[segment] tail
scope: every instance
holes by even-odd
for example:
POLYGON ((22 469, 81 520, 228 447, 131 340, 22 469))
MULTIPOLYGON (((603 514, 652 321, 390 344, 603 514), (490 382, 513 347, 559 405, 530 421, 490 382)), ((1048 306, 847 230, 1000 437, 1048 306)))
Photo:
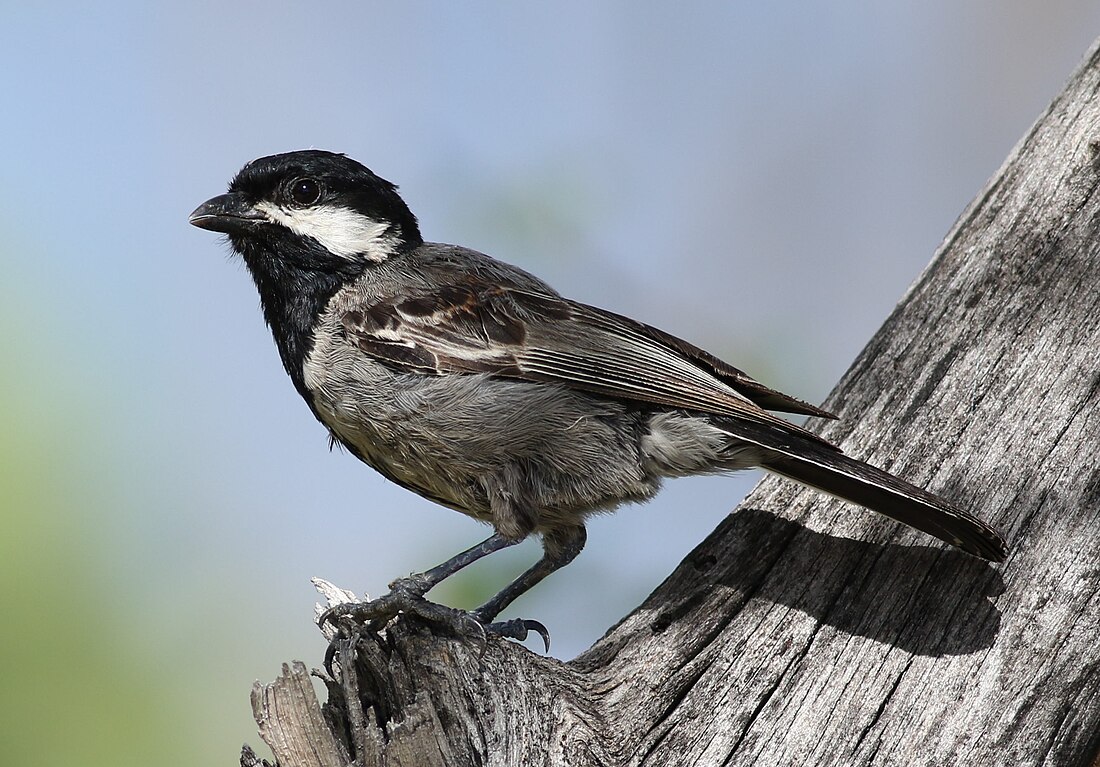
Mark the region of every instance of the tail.
POLYGON ((1003 561, 1007 555, 1006 542, 1000 533, 974 516, 931 493, 877 468, 844 455, 839 449, 817 438, 808 438, 797 432, 784 433, 764 425, 724 422, 720 425, 738 439, 750 441, 762 447, 760 462, 762 468, 880 513, 955 546, 972 555, 995 562, 1003 561))

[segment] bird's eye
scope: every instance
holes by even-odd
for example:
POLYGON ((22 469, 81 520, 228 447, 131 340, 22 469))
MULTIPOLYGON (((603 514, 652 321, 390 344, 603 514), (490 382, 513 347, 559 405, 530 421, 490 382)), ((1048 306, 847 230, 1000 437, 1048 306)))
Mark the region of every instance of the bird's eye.
POLYGON ((321 197, 321 185, 317 180, 310 178, 301 178, 293 181, 289 188, 289 196, 294 203, 301 206, 308 206, 314 204, 321 197))

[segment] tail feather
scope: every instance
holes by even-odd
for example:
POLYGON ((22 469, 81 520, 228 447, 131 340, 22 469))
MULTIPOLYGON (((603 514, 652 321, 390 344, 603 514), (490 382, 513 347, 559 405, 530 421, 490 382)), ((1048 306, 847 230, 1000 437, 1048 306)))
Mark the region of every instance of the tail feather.
POLYGON ((788 434, 778 434, 771 429, 738 424, 736 429, 730 429, 736 437, 756 443, 765 449, 760 461, 762 468, 875 511, 924 532, 980 558, 997 562, 1003 561, 1007 555, 1006 541, 999 532, 976 517, 935 495, 873 466, 846 456, 839 450, 788 434))

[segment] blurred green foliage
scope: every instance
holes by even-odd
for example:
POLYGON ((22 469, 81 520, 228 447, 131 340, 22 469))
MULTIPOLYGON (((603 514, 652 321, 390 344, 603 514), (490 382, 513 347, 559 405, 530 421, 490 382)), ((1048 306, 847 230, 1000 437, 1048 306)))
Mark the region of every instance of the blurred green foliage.
POLYGON ((201 742, 188 741, 179 728, 188 718, 177 689, 188 672, 151 646, 140 624, 144 617, 112 585, 108 548, 101 545, 102 531, 123 506, 105 501, 110 494, 111 451, 104 449, 90 425, 105 415, 91 406, 103 401, 77 370, 43 366, 43 346, 35 344, 26 317, 7 301, 0 317, 0 331, 8 342, 7 359, 15 361, 0 370, 0 504, 4 528, 0 540, 0 654, 4 676, 0 689, 0 761, 7 765, 99 765, 196 764, 213 756, 201 742))

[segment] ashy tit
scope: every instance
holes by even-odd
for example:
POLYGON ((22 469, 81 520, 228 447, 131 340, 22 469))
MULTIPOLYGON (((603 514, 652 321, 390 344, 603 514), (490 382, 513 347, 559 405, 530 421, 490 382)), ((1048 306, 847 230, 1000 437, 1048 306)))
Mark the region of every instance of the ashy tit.
POLYGON ((366 621, 379 626, 402 610, 442 619, 458 613, 424 600, 426 591, 471 562, 537 533, 545 551, 537 563, 468 616, 496 634, 522 638, 530 627, 546 632, 536 621, 493 622, 505 606, 582 551, 586 516, 654 496, 665 478, 760 467, 889 516, 985 560, 1002 561, 1007 551, 999 532, 942 498, 843 453, 838 447, 768 411, 831 418, 828 412, 762 385, 740 370, 682 339, 627 317, 565 298, 537 277, 465 247, 426 242, 396 187, 345 155, 309 150, 264 157, 248 163, 231 182, 228 192, 202 204, 189 216, 192 225, 224 234, 253 277, 281 359, 296 389, 336 442, 389 479, 433 501, 493 526, 494 535, 435 568, 393 582, 390 593, 357 609, 366 621))

